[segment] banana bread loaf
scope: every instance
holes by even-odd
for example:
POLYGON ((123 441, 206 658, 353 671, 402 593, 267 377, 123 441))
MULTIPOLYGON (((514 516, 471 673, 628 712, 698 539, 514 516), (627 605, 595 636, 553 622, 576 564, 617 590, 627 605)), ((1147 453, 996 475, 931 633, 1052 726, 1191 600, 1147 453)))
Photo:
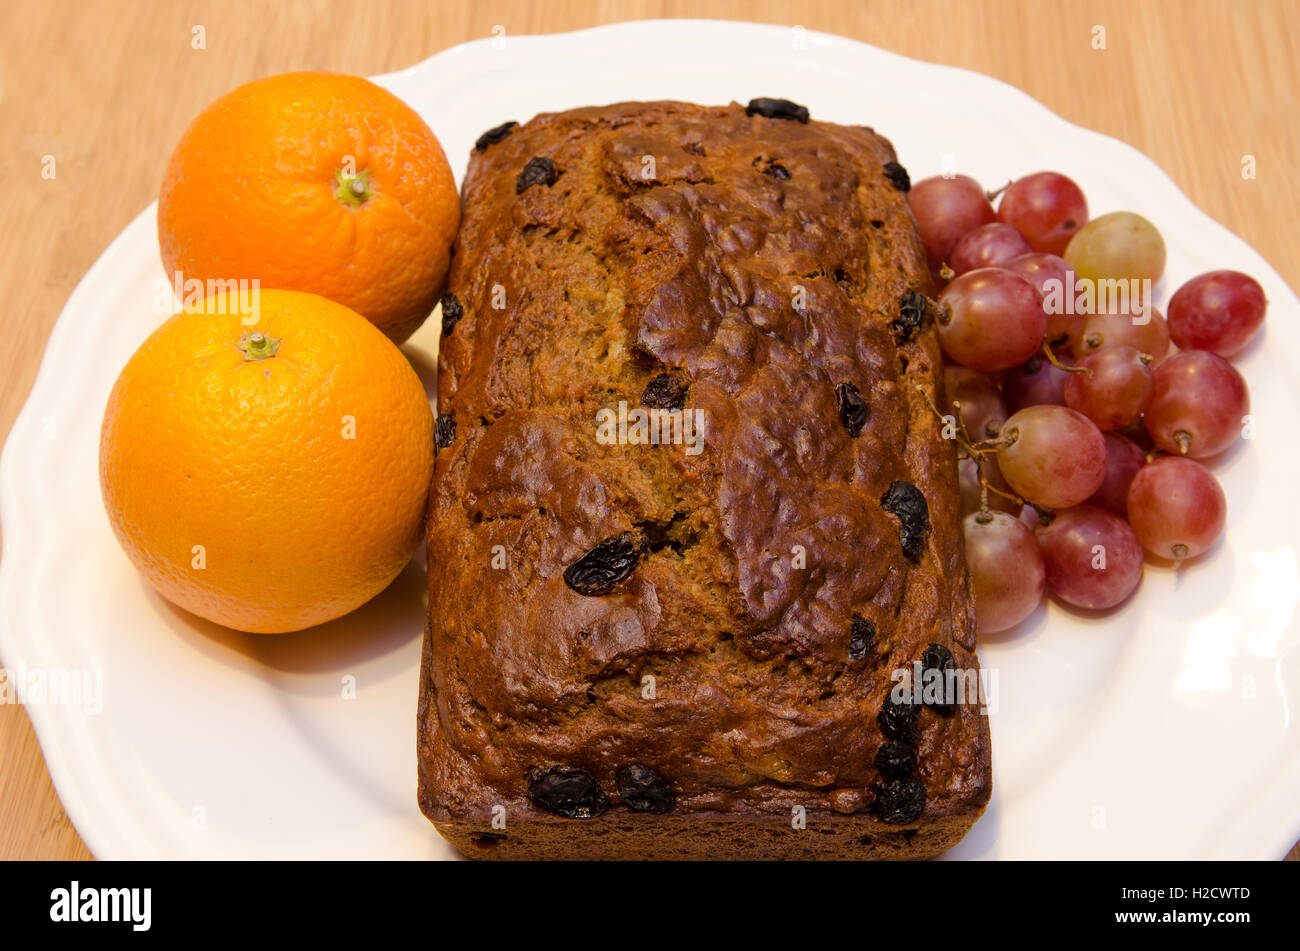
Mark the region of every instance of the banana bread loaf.
POLYGON ((428 520, 429 608, 418 718, 419 804, 441 833, 466 855, 487 858, 925 858, 954 845, 982 812, 991 792, 987 718, 975 694, 905 694, 905 685, 972 684, 978 667, 959 516, 954 451, 931 404, 941 405, 942 365, 931 318, 929 269, 906 200, 908 180, 889 143, 868 128, 821 123, 784 99, 715 108, 665 101, 583 108, 492 129, 475 145, 462 192, 463 216, 442 311, 436 470, 428 520))

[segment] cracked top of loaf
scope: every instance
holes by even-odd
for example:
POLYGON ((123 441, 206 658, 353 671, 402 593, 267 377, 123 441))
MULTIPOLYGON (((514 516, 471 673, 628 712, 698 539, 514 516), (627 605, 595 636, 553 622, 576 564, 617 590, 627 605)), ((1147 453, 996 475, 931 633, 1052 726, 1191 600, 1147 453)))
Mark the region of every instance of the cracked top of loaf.
MULTIPOLYGON (((677 813, 827 811, 871 815, 882 777, 874 759, 885 739, 879 719, 896 670, 912 666, 932 643, 949 649, 958 668, 975 669, 973 613, 964 566, 953 447, 928 404, 941 402, 942 362, 932 327, 899 322, 905 295, 933 293, 892 145, 868 128, 766 116, 742 107, 649 102, 570 110, 487 135, 471 156, 444 312, 438 383, 440 443, 428 525, 429 613, 420 708, 421 804, 434 821, 483 816, 493 803, 531 811, 529 776, 557 765, 585 770, 620 809, 615 773, 629 764, 647 765, 672 785, 677 813), (703 443, 644 442, 601 437, 621 405, 688 413, 703 426, 703 443), (565 571, 604 542, 620 546, 632 570, 611 569, 606 593, 583 593, 565 571), (881 501, 899 482, 918 489, 930 521, 906 553, 902 520, 881 501)), ((989 796, 988 730, 978 704, 945 715, 925 707, 917 719, 915 775, 925 787, 925 817, 977 813, 989 796)))

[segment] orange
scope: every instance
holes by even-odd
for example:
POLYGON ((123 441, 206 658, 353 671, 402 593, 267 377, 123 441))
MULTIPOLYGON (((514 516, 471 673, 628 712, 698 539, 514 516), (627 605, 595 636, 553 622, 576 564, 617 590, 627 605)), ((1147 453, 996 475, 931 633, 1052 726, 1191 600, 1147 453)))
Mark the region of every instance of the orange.
POLYGON ((158 234, 168 281, 260 281, 262 287, 308 291, 334 300, 360 312, 399 344, 418 328, 434 307, 445 278, 460 211, 454 180, 439 141, 417 113, 389 92, 360 77, 321 72, 276 75, 241 86, 205 108, 183 135, 167 167, 158 205, 158 234))
POLYGON ((161 595, 196 615, 242 631, 269 633, 297 630, 344 615, 381 591, 398 575, 418 546, 433 465, 433 416, 422 383, 399 349, 359 314, 326 299, 302 292, 266 290, 255 303, 256 324, 246 324, 236 295, 213 295, 192 311, 175 314, 148 338, 126 364, 109 397, 101 432, 100 483, 111 524, 130 561, 161 595))

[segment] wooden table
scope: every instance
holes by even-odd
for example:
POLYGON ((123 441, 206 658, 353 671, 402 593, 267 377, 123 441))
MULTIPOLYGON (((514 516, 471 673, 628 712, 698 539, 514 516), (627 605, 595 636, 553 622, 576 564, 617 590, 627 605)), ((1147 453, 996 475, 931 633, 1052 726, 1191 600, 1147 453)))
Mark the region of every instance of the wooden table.
MULTIPOLYGON (((441 0, 262 3, 251 0, 57 0, 23 5, 7 0, 0 46, 0 179, 7 188, 0 232, 0 296, 5 345, 0 351, 0 434, 7 432, 28 393, 52 325, 76 282, 121 228, 155 197, 169 152, 191 117, 212 99, 247 80, 291 69, 327 69, 366 75, 404 67, 459 42, 489 36, 498 24, 511 34, 564 31, 619 20, 666 17, 747 18, 843 34, 917 58, 972 68, 1020 87, 1069 120, 1128 141, 1160 164, 1196 203, 1263 253, 1293 286, 1300 286, 1300 195, 1294 187, 1300 144, 1293 130, 1300 79, 1294 0, 1162 0, 1153 3, 1130 0, 851 0, 632 0, 628 2, 441 0), (1242 179, 1242 160, 1255 156, 1257 179, 1242 179), (55 156, 55 179, 41 177, 45 155, 55 156), (1105 27, 1106 49, 1093 49, 1095 27, 1105 27), (193 49, 192 38, 201 26, 206 49, 193 49)), ((17 706, 0 705, 0 857, 90 858, 56 798, 26 716, 17 706)))

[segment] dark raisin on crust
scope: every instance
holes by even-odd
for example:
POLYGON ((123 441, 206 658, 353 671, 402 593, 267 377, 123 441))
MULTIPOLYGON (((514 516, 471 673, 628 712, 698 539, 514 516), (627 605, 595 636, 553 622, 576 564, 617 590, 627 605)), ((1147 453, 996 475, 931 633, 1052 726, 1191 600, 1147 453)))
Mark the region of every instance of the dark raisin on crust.
POLYGON ((500 142, 510 135, 519 124, 514 121, 507 121, 487 131, 476 140, 475 147, 476 151, 483 153, 489 147, 500 142))
POLYGON ((900 298, 898 316, 889 324, 900 342, 907 342, 912 340, 922 328, 928 305, 928 300, 925 295, 915 291, 908 291, 900 298))
POLYGON ((868 656, 873 649, 876 631, 875 624, 871 621, 854 614, 850 626, 850 641, 848 655, 850 660, 861 660, 868 656))
POLYGON ((792 177, 790 170, 773 159, 762 156, 756 156, 752 163, 753 167, 763 174, 778 180, 788 180, 792 177))
POLYGON ((910 822, 918 818, 924 810, 926 798, 925 786, 917 779, 910 777, 897 777, 878 784, 873 789, 875 796, 873 811, 885 823, 898 824, 910 822))
POLYGON ((684 408, 688 385, 673 373, 661 373, 652 378, 645 387, 641 396, 642 405, 653 408, 670 409, 679 409, 684 408))
POLYGON ((641 764, 633 764, 622 768, 617 773, 615 778, 619 795, 625 805, 634 811, 663 814, 672 810, 676 804, 676 797, 668 781, 649 767, 641 764))
POLYGON ((620 582, 629 577, 637 565, 644 549, 644 539, 639 532, 626 532, 604 540, 588 551, 564 571, 564 579, 569 587, 580 594, 594 596, 607 594, 620 582))
MULTIPOLYGON (((949 672, 956 670, 955 660, 950 650, 945 646, 931 642, 922 653, 922 671, 937 670, 941 673, 940 684, 944 694, 944 699, 940 701, 932 701, 926 698, 926 705, 944 716, 952 716, 956 711, 955 698, 949 697, 947 692, 952 689, 955 678, 949 677, 949 672)), ((924 688, 923 696, 928 695, 930 689, 924 688)))
POLYGON ((435 427, 435 450, 445 448, 454 442, 456 435, 456 422, 453 416, 449 414, 439 414, 436 420, 435 427))
POLYGON ((805 124, 809 121, 809 112, 807 108, 785 99, 760 97, 751 100, 746 107, 745 111, 748 116, 758 116, 775 119, 793 120, 805 124))
POLYGON ((903 166, 894 160, 883 165, 884 174, 894 188, 903 192, 908 192, 911 186, 909 174, 903 166))
POLYGON ((454 293, 446 292, 441 296, 442 322, 442 335, 450 335, 463 316, 463 308, 458 298, 454 293))
POLYGON ((890 697, 877 717, 877 722, 885 736, 906 744, 915 744, 919 737, 917 721, 921 706, 909 702, 897 703, 890 697))
POLYGON ((573 767, 554 766, 544 770, 534 770, 529 776, 529 797, 535 806, 565 818, 592 818, 603 814, 609 806, 608 798, 593 776, 585 770, 573 767))
POLYGON ((682 149, 689 154, 700 156, 705 156, 706 152, 702 144, 698 142, 688 142, 682 145, 682 149))
POLYGON ((845 381, 836 385, 836 393, 839 416, 842 423, 851 438, 857 438, 861 431, 868 417, 868 408, 859 391, 853 383, 845 381))
POLYGON ((927 502, 920 491, 910 482, 899 480, 893 482, 881 498, 882 508, 900 519, 900 541, 904 555, 914 562, 919 560, 924 550, 925 535, 930 525, 927 502))
POLYGON ((560 170, 551 159, 538 156, 530 159, 516 180, 516 193, 520 194, 534 185, 542 185, 551 186, 560 176, 560 170))
POLYGON ((897 778, 909 776, 914 772, 917 761, 916 751, 908 744, 893 740, 886 740, 880 746, 874 759, 875 768, 886 778, 897 778))

